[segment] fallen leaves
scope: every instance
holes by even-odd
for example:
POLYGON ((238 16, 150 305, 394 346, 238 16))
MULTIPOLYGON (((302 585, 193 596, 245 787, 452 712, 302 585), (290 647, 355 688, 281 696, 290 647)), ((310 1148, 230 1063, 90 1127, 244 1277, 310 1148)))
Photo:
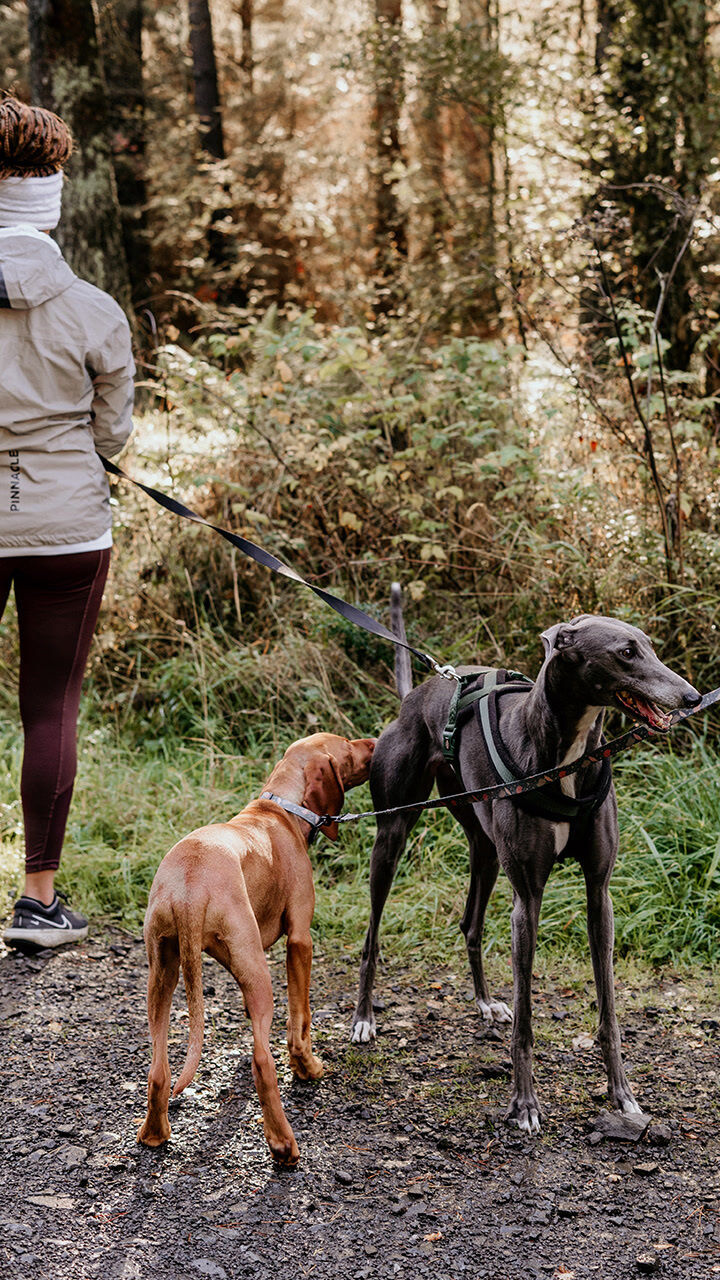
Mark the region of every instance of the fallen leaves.
POLYGON ((583 1052, 592 1049, 595 1044, 594 1038, 587 1033, 583 1032, 576 1036, 572 1040, 572 1047, 575 1052, 583 1052))
POLYGON ((69 1196, 65 1195, 58 1195, 51 1193, 36 1195, 26 1197, 26 1203, 54 1209, 67 1210, 74 1208, 75 1204, 75 1200, 69 1196))
POLYGON ((356 532, 361 532, 363 527, 362 523, 354 512, 348 510, 344 510, 340 514, 339 520, 342 527, 350 529, 356 532))

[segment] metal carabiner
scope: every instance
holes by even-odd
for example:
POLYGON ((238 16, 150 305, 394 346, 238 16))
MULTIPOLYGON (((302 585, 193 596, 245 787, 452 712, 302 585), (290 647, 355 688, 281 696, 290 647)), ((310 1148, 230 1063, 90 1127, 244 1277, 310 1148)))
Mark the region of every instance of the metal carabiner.
POLYGON ((462 681, 460 676, 452 665, 450 664, 441 665, 433 661, 433 666, 436 673, 442 678, 448 680, 454 680, 458 682, 462 681))

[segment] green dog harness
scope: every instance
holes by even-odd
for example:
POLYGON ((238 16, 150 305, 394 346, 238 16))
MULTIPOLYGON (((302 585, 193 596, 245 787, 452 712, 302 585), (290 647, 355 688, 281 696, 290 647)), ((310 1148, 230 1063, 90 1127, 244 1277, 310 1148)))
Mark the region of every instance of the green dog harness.
MULTIPOLYGON (((513 670, 482 668, 478 671, 461 677, 454 691, 442 737, 442 753, 463 786, 459 757, 460 732, 474 712, 497 783, 511 784, 520 780, 523 774, 514 763, 500 735, 498 705, 499 698, 505 693, 530 693, 535 683, 527 677, 513 670)), ((576 823, 589 817, 601 806, 609 791, 612 780, 610 760, 604 760, 597 787, 592 794, 580 797, 567 796, 558 783, 538 791, 520 794, 511 801, 527 813, 554 821, 576 823)))

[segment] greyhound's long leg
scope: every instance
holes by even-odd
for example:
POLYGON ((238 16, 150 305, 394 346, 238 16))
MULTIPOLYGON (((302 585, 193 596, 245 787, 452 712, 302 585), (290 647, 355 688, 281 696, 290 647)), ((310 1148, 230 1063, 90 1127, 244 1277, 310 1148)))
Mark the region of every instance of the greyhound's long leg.
POLYGON ((531 984, 542 892, 527 892, 527 885, 521 893, 514 884, 513 907, 511 919, 514 984, 514 1020, 511 1050, 513 1065, 513 1090, 506 1118, 517 1123, 518 1127, 530 1133, 540 1131, 540 1106, 534 1088, 532 1066, 532 1050, 534 1041, 532 1029, 531 984))
POLYGON ((613 907, 609 891, 610 878, 615 864, 619 842, 615 800, 611 796, 596 816, 586 836, 586 846, 580 859, 585 879, 587 903, 587 928, 596 987, 599 1017, 598 1038, 607 1071, 609 1098, 617 1108, 629 1114, 641 1112, 627 1079, 621 1056, 620 1035, 616 1016, 613 969, 614 927, 613 907))
MULTIPOLYGON (((380 819, 370 861, 370 918, 361 960, 357 1003, 352 1025, 351 1038, 354 1043, 367 1042, 375 1038, 376 1030, 372 999, 379 945, 378 940, 380 921, 393 879, 408 836, 420 816, 419 810, 380 819)), ((407 715, 405 719, 396 721, 381 735, 374 753, 370 776, 371 791, 374 808, 380 810, 427 799, 433 786, 434 772, 428 764, 428 734, 416 716, 407 715)))
POLYGON ((588 934, 597 994, 599 1015, 598 1038, 607 1071, 609 1098, 617 1109, 629 1114, 640 1113, 641 1109, 635 1099, 627 1078, 621 1056, 620 1037, 615 1008, 613 964, 614 932, 613 908, 608 886, 609 872, 600 880, 586 868, 585 873, 588 914, 588 934))
MULTIPOLYGON (((370 875, 370 892, 371 910, 369 923, 363 949, 359 976, 358 997, 352 1025, 351 1038, 354 1043, 363 1043, 375 1039, 376 1025, 373 1009, 373 992, 379 948, 379 927, 382 914, 398 864, 410 832, 417 821, 419 814, 412 814, 378 821, 378 829, 371 856, 370 875)), ((433 783, 430 779, 424 796, 428 795, 433 783)))
POLYGON ((554 861, 554 843, 549 823, 544 834, 544 840, 525 852, 525 857, 517 856, 514 851, 520 848, 518 815, 514 814, 508 836, 498 838, 497 848, 499 859, 513 888, 513 904, 511 923, 514 988, 513 1029, 511 1045, 513 1068, 513 1088, 506 1118, 528 1133, 538 1132, 540 1128, 540 1107, 534 1087, 532 1065, 533 1036, 532 1027, 532 972, 537 940, 538 923, 544 888, 554 861))
MULTIPOLYGON (((465 937, 469 963, 473 979, 476 1005, 484 1020, 488 1022, 512 1022, 512 1012, 506 1004, 491 998, 484 972, 482 946, 485 915, 489 899, 497 879, 499 864, 495 847, 491 839, 484 832, 472 808, 468 806, 453 811, 468 837, 471 876, 464 915, 460 927, 465 937)), ((453 788, 452 780, 447 782, 438 780, 441 793, 449 793, 453 788)))
POLYGON ((479 828, 470 839, 470 856, 471 878, 464 916, 461 922, 461 929, 465 936, 468 958, 473 979, 477 1008, 486 1022, 508 1023, 512 1021, 512 1012, 506 1003, 492 999, 484 973, 482 943, 486 908, 497 879, 499 865, 495 848, 479 828))

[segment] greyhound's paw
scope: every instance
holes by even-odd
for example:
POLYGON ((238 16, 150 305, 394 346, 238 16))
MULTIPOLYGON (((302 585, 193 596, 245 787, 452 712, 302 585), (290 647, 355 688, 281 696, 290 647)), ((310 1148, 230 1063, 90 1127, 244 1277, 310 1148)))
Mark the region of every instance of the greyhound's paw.
POLYGON ((374 1017, 371 1016, 370 1020, 358 1020, 353 1023, 351 1034, 351 1043, 369 1043, 376 1039, 376 1025, 374 1017))
POLYGON ((624 1113, 630 1115, 643 1114, 641 1107, 630 1093, 618 1101, 618 1109, 624 1113))
POLYGON ((513 1097, 505 1117, 506 1121, 517 1126, 521 1130, 531 1135, 539 1133, 541 1128, 539 1104, 535 1098, 522 1100, 518 1097, 513 1097))
POLYGON ((476 1001, 476 1005, 484 1021, 490 1023, 511 1023, 513 1019, 512 1010, 503 1002, 498 1002, 494 1001, 486 1002, 478 998, 476 1001))
POLYGON ((643 1115, 643 1110, 634 1097, 633 1091, 622 1069, 616 1073, 609 1074, 608 1083, 608 1098, 612 1106, 618 1111, 627 1115, 643 1115))

